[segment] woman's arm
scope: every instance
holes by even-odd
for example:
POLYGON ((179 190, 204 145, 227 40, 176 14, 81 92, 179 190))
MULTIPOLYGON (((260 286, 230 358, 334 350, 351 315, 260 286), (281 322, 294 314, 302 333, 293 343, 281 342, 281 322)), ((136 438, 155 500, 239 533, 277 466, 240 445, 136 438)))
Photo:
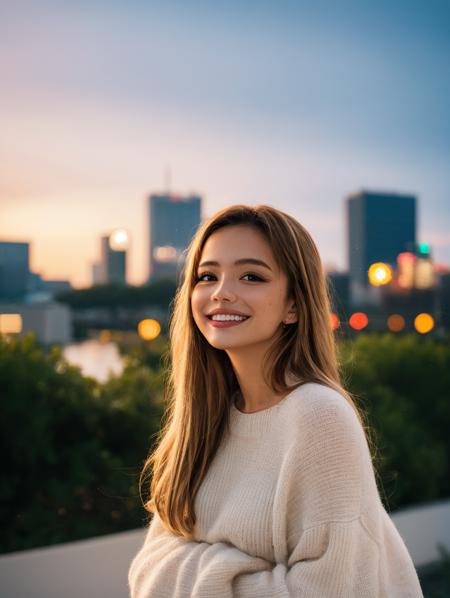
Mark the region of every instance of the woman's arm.
MULTIPOLYGON (((380 548, 368 533, 362 520, 357 519, 347 522, 335 522, 319 525, 304 531, 287 565, 281 563, 274 565, 258 557, 253 557, 224 542, 211 545, 205 542, 188 541, 165 531, 161 534, 148 538, 131 565, 129 576, 131 598, 333 598, 340 596, 347 598, 378 598, 383 588, 389 587, 389 596, 423 598, 419 583, 414 588, 410 581, 415 575, 414 567, 408 571, 411 575, 410 580, 404 573, 410 566, 406 557, 401 564, 394 553, 392 567, 393 578, 386 587, 380 567, 380 548)), ((152 524, 161 525, 154 517, 152 524)))
MULTIPOLYGON (((290 559, 291 565, 278 564, 271 570, 253 573, 240 574, 234 580, 232 585, 233 591, 232 595, 236 598, 334 598, 338 596, 348 598, 378 598, 380 594, 379 563, 380 563, 378 546, 366 532, 360 519, 348 522, 335 522, 316 526, 303 532, 295 551, 296 556, 290 559)), ((421 594, 389 594, 398 598, 402 596, 421 596, 421 594)), ((205 594, 192 594, 197 597, 205 594)))
POLYGON ((233 598, 233 581, 237 575, 244 573, 254 573, 271 569, 271 564, 261 558, 251 556, 224 542, 212 544, 205 542, 190 541, 169 532, 164 528, 158 514, 154 513, 144 544, 132 562, 129 570, 128 579, 131 598, 190 598, 194 596, 203 596, 207 598, 233 598))

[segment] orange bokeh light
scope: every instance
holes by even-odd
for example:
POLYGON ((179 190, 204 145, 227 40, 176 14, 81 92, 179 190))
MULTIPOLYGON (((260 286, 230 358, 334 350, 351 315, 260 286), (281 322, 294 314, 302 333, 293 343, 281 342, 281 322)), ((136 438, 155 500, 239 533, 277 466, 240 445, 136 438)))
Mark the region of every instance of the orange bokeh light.
POLYGON ((419 333, 424 334, 430 332, 434 327, 434 319, 430 314, 426 313, 419 313, 414 320, 414 324, 415 328, 419 333))
POLYGON ((0 314, 0 334, 18 334, 22 332, 23 325, 22 316, 21 314, 0 314))
POLYGON ((405 320, 402 315, 397 314, 393 314, 388 317, 387 321, 387 325, 389 329, 393 332, 398 332, 404 329, 405 327, 405 320))
POLYGON ((378 262, 373 264, 369 267, 368 273, 368 277, 370 282, 373 286, 382 286, 388 284, 392 279, 392 270, 390 266, 382 262, 378 262))
POLYGON ((367 325, 368 323, 368 319, 367 315, 362 312, 355 312, 350 316, 349 320, 349 324, 352 328, 356 330, 360 330, 364 329, 367 325))
POLYGON ((152 340, 158 337, 161 331, 161 327, 158 321, 151 319, 146 319, 139 322, 138 327, 138 332, 141 338, 145 340, 152 340))
POLYGON ((337 329, 339 326, 339 319, 336 313, 331 313, 331 317, 330 315, 332 329, 333 331, 337 329))

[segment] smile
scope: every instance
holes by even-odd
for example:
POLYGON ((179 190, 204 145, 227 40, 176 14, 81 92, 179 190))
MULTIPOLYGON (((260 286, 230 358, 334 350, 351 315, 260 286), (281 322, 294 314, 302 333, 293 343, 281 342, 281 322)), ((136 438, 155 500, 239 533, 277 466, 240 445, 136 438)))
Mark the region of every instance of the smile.
POLYGON ((224 319, 220 319, 214 320, 209 317, 208 318, 209 324, 214 327, 219 328, 226 328, 239 325, 249 319, 249 317, 248 317, 241 319, 230 319, 222 317, 224 319))

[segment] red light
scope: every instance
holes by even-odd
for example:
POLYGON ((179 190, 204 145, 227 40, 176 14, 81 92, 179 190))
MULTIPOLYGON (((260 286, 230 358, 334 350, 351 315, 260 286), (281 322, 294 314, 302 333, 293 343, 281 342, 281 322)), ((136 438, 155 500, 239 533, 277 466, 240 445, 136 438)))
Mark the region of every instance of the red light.
POLYGON ((331 313, 331 323, 332 329, 333 331, 337 329, 339 326, 339 320, 338 316, 334 313, 331 313))
POLYGON ((366 327, 368 323, 368 319, 367 315, 362 312, 355 312, 350 316, 349 320, 349 324, 353 329, 357 330, 361 330, 366 327))
POLYGON ((415 261, 416 257, 413 253, 409 252, 404 252, 397 255, 397 261, 400 265, 401 264, 411 263, 415 261))

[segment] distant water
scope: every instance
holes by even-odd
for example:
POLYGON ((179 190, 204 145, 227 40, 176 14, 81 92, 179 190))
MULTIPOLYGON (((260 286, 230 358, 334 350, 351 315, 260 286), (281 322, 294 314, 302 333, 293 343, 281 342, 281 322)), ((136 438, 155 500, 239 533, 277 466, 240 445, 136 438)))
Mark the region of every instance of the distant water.
POLYGON ((80 367, 83 374, 84 375, 96 378, 99 382, 103 382, 108 379, 110 372, 121 375, 123 368, 123 361, 117 346, 115 342, 110 342, 102 343, 94 339, 68 345, 63 350, 63 354, 69 363, 80 367))

